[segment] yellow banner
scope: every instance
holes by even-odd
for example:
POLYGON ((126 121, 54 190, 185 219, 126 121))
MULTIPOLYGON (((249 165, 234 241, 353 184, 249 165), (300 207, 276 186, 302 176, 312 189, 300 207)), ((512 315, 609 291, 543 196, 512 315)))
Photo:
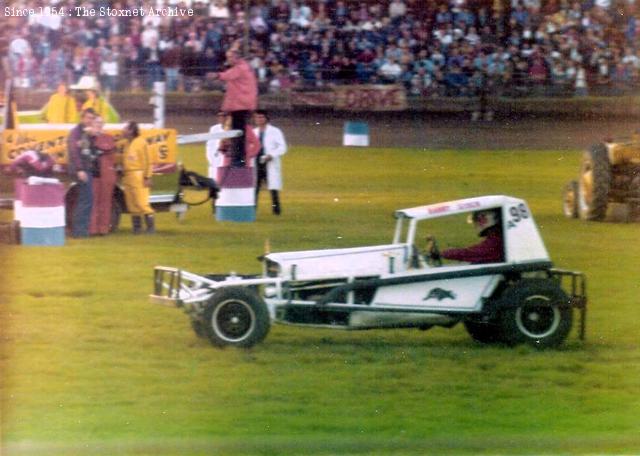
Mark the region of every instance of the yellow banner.
MULTIPOLYGON (((44 151, 53 157, 57 164, 66 165, 68 160, 67 145, 67 140, 70 130, 52 128, 5 130, 2 134, 2 141, 0 149, 0 165, 7 166, 23 152, 30 150, 44 151)), ((154 164, 175 164, 177 156, 176 130, 151 128, 152 129, 141 129, 141 136, 145 138, 151 150, 154 164)), ((118 162, 129 142, 122 136, 122 128, 113 129, 106 125, 105 132, 113 136, 116 141, 118 162)))

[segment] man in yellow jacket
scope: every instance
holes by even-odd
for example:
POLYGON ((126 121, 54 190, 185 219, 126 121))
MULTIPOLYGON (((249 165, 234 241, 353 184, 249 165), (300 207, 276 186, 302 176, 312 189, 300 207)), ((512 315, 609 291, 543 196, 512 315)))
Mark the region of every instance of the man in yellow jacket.
POLYGON ((86 99, 82 106, 82 110, 89 108, 93 109, 97 114, 111 123, 115 123, 119 121, 119 117, 115 111, 104 97, 101 96, 97 90, 86 90, 85 93, 86 99))
POLYGON ((123 182, 127 210, 132 216, 133 234, 140 234, 142 230, 142 218, 144 218, 147 233, 155 233, 154 212, 149 203, 152 172, 152 161, 151 152, 145 139, 140 136, 139 127, 136 122, 130 121, 125 126, 123 134, 130 142, 124 153, 122 162, 123 172, 123 182))
POLYGON ((77 83, 70 86, 70 89, 76 91, 83 91, 85 99, 81 106, 81 111, 90 108, 94 110, 98 115, 104 119, 106 123, 116 123, 120 122, 120 117, 116 111, 104 97, 100 95, 100 88, 98 80, 95 76, 82 76, 77 83))
POLYGON ((57 90, 50 98, 48 102, 43 109, 43 115, 48 123, 77 123, 79 118, 75 98, 69 94, 65 83, 59 83, 57 90))

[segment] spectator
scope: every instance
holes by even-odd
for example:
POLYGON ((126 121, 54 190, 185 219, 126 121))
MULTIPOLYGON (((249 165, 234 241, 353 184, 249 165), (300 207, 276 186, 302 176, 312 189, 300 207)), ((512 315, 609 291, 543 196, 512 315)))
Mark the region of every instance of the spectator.
POLYGON ((576 69, 575 83, 574 88, 575 86, 575 95, 581 97, 588 96, 588 89, 586 76, 586 72, 583 66, 581 65, 576 69))
POLYGON ((259 138, 260 148, 257 156, 256 173, 257 171, 255 198, 256 208, 258 204, 260 188, 265 184, 269 190, 271 197, 273 214, 280 215, 282 210, 280 200, 279 193, 282 189, 282 181, 281 158, 287 151, 287 145, 283 134, 281 130, 275 126, 271 125, 268 113, 263 110, 256 110, 254 117, 256 127, 254 130, 255 135, 259 138))
POLYGON ((71 177, 75 182, 75 203, 72 207, 71 226, 71 233, 74 238, 89 237, 89 227, 93 201, 92 181, 95 164, 95 150, 92 144, 90 133, 96 113, 91 109, 82 110, 80 123, 71 130, 67 139, 68 163, 68 170, 71 177))
POLYGON ((144 74, 145 86, 147 90, 151 90, 154 83, 163 80, 162 67, 160 62, 161 56, 161 52, 158 43, 158 38, 154 35, 147 38, 147 45, 143 45, 140 51, 139 56, 144 74))
POLYGON ((112 205, 113 201, 114 189, 117 178, 115 167, 115 160, 116 144, 114 138, 103 131, 104 121, 100 116, 96 116, 93 121, 92 127, 90 131, 92 142, 97 154, 97 163, 94 169, 92 184, 92 193, 93 197, 89 231, 90 235, 105 235, 109 233, 111 228, 112 205))
POLYGON ((195 33, 191 33, 188 40, 185 43, 182 49, 181 56, 181 72, 183 79, 184 91, 189 92, 199 89, 199 81, 203 73, 200 64, 201 43, 196 38, 195 33))
POLYGON ((111 123, 118 122, 119 118, 117 113, 105 98, 99 93, 99 84, 95 76, 83 76, 78 82, 77 84, 69 86, 73 90, 84 91, 85 99, 81 107, 81 112, 90 109, 94 114, 99 116, 111 123))
POLYGON ((446 94, 450 96, 459 96, 467 94, 468 77, 462 72, 461 66, 454 64, 447 73, 445 77, 445 82, 447 90, 446 94))
MULTIPOLYGON (((221 140, 216 138, 217 139, 209 139, 206 143, 206 156, 208 163, 208 177, 212 179, 216 179, 218 166, 222 166, 223 156, 220 150, 220 146, 221 140)), ((214 134, 222 132, 224 129, 225 120, 227 116, 225 112, 221 110, 217 110, 216 117, 217 123, 210 127, 209 133, 214 134)))
POLYGON ((78 116, 75 98, 68 93, 67 85, 62 81, 58 86, 57 91, 50 97, 48 102, 43 109, 43 116, 48 123, 74 123, 78 121, 78 116))
POLYGON ((118 63, 113 52, 109 52, 101 63, 100 66, 100 78, 101 84, 107 93, 114 92, 117 88, 118 79, 119 75, 119 68, 118 63))
POLYGON ((29 150, 22 153, 13 161, 9 167, 9 172, 17 177, 16 179, 33 176, 44 177, 48 177, 52 176, 55 165, 53 158, 48 154, 42 151, 29 150))
POLYGON ((385 61, 379 69, 378 73, 383 83, 394 83, 398 81, 402 73, 402 67, 398 64, 394 58, 390 58, 385 61))
POLYGON ((398 24, 401 20, 407 13, 407 8, 405 3, 401 0, 391 0, 388 10, 389 12, 389 16, 393 24, 398 24))
POLYGON ((15 87, 28 88, 32 88, 34 85, 34 76, 36 72, 37 62, 33 56, 31 48, 27 47, 23 52, 16 57, 14 68, 15 75, 14 80, 15 87))
POLYGON ((123 136, 130 141, 123 155, 123 177, 122 181, 124 188, 125 198, 127 209, 132 217, 132 229, 134 234, 141 234, 143 217, 146 227, 146 233, 151 234, 155 232, 155 225, 154 212, 149 203, 149 195, 152 182, 152 158, 151 153, 144 138, 140 136, 138 123, 130 121, 124 127, 123 136))
POLYGON ((567 83, 566 73, 564 65, 561 61, 556 61, 553 65, 551 72, 552 93, 555 95, 560 95, 564 94, 567 83))
POLYGON ((171 40, 166 43, 166 47, 161 56, 161 64, 165 77, 166 86, 168 91, 174 92, 178 90, 180 84, 179 80, 180 76, 180 69, 182 61, 182 55, 181 46, 172 40, 171 40))
POLYGON ((125 37, 122 50, 124 67, 124 72, 127 89, 136 89, 140 88, 139 75, 140 77, 140 50, 136 45, 132 37, 125 37))
POLYGON ((291 9, 289 23, 298 26, 302 28, 307 28, 310 26, 312 17, 312 11, 308 6, 303 3, 297 1, 293 1, 291 9))
POLYGON ((227 0, 214 0, 210 2, 209 11, 209 16, 213 18, 224 19, 229 19, 229 10, 227 6, 227 0))
POLYGON ((16 37, 10 42, 9 47, 9 56, 13 61, 17 60, 21 56, 22 56, 27 52, 31 50, 31 46, 26 39, 29 33, 23 29, 18 32, 16 37))
MULTIPOLYGON (((587 80, 602 80, 599 86, 608 87, 612 71, 605 77, 600 78, 599 58, 604 58, 612 69, 623 59, 622 77, 615 76, 617 83, 626 90, 635 82, 637 66, 627 48, 635 55, 636 21, 631 3, 606 0, 595 2, 522 0, 512 2, 511 8, 504 9, 490 6, 499 2, 461 1, 418 2, 414 0, 386 0, 380 4, 295 0, 273 0, 268 3, 259 1, 250 9, 250 47, 247 59, 255 57, 264 58, 265 66, 304 70, 305 53, 317 52, 320 67, 326 68, 331 61, 338 62, 346 55, 357 68, 349 82, 367 80, 367 68, 374 60, 359 59, 364 50, 380 48, 383 56, 388 51, 401 66, 409 63, 411 75, 402 75, 403 81, 412 80, 422 66, 413 64, 424 49, 429 57, 440 53, 447 62, 452 55, 463 58, 458 64, 468 80, 473 71, 465 61, 474 61, 482 50, 488 55, 499 54, 500 58, 488 63, 487 70, 509 80, 524 93, 529 86, 534 53, 541 54, 549 74, 552 67, 551 58, 557 55, 584 67, 587 80)), ((144 87, 157 78, 157 71, 145 67, 145 50, 155 38, 161 55, 168 49, 167 43, 173 41, 182 54, 186 90, 198 90, 207 73, 197 66, 211 47, 218 64, 223 60, 222 50, 241 37, 244 29, 242 3, 234 1, 231 12, 223 0, 209 1, 209 12, 201 1, 193 6, 204 14, 189 17, 99 18, 60 17, 50 20, 44 17, 15 18, 16 28, 11 30, 7 61, 18 84, 52 88, 71 70, 73 81, 85 75, 99 75, 102 80, 101 67, 108 51, 117 53, 122 89, 138 89, 142 76, 144 87), (34 48, 31 57, 19 59, 28 47, 34 48), (230 18, 209 20, 208 14, 230 18), (57 68, 55 76, 48 68, 57 68), (57 51, 55 58, 48 58, 57 51)), ((310 75, 321 74, 310 67, 302 79, 307 86, 321 86, 339 72, 324 72, 313 80, 310 75)), ((275 82, 272 87, 282 85, 277 72, 272 70, 267 77, 275 82)), ((82 4, 89 7, 104 5, 105 1, 87 0, 82 4)), ((443 77, 447 76, 455 66, 441 67, 443 77)), ((546 90, 552 83, 548 76, 540 86, 546 90)), ((173 87, 177 86, 175 74, 166 77, 173 87)), ((371 66, 377 72, 384 62, 380 59, 371 66)), ((433 58, 434 68, 426 70, 433 75, 439 63, 433 58)), ((24 0, 25 6, 35 5, 35 0, 24 0)), ((160 58, 161 69, 168 68, 160 58)))
MULTIPOLYGON (((41 77, 47 89, 55 89, 60 81, 67 81, 67 60, 64 52, 59 49, 52 49, 49 55, 44 58, 40 66, 41 68, 41 77)), ((77 122, 76 118, 73 122, 77 122)))

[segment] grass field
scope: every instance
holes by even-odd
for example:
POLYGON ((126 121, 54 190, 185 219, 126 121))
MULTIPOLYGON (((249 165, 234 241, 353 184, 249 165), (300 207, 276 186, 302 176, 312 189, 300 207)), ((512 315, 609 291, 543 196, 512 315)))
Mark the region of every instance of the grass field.
MULTIPOLYGON (((158 235, 135 237, 129 234, 129 219, 115 235, 87 240, 69 240, 64 248, 2 247, 1 321, 2 440, 4 455, 77 455, 400 454, 636 454, 640 453, 640 302, 638 224, 586 223, 562 217, 560 188, 577 173, 579 152, 445 151, 370 149, 325 149, 296 147, 285 158, 284 214, 279 219, 269 213, 264 193, 256 224, 215 223, 208 205, 194 207, 180 223, 170 214, 158 214, 158 235), (213 348, 192 333, 186 316, 176 310, 148 304, 153 265, 166 264, 197 272, 258 272, 265 238, 269 239, 273 251, 388 243, 393 235, 393 209, 483 194, 509 194, 527 199, 557 266, 586 271, 590 301, 586 344, 578 342, 575 331, 562 349, 540 352, 526 347, 508 348, 479 346, 461 328, 352 332, 274 326, 265 343, 249 351, 213 348)), ((192 147, 183 150, 184 160, 191 169, 205 172, 203 153, 192 147)))

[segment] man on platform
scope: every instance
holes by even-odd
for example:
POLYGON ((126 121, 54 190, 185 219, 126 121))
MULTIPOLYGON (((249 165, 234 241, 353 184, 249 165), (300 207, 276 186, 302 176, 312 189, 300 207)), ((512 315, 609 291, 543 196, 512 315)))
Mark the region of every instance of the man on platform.
MULTIPOLYGON (((247 124, 250 113, 257 108, 257 100, 258 94, 257 79, 252 68, 241 56, 237 48, 232 48, 225 54, 230 67, 221 73, 213 73, 213 77, 217 77, 225 83, 225 92, 221 108, 232 116, 231 129, 244 131, 247 124)), ((245 167, 247 163, 245 155, 245 135, 232 140, 231 166, 236 168, 245 167)))

